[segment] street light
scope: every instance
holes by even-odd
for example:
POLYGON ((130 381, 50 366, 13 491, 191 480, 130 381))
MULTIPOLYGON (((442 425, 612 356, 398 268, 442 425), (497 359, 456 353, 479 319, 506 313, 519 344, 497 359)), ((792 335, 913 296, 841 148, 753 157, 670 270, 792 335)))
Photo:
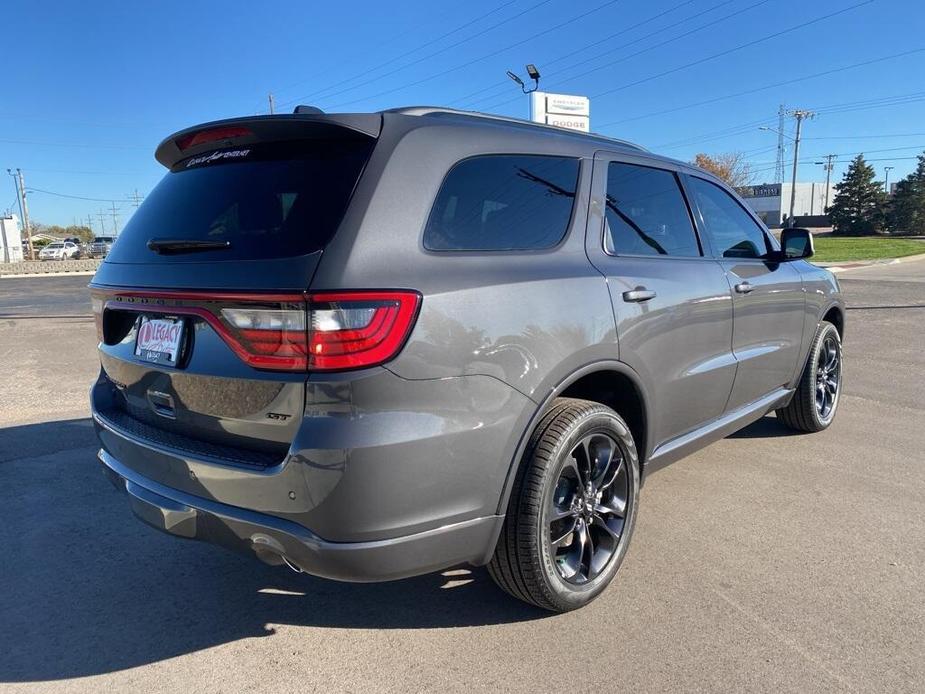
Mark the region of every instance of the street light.
POLYGON ((766 126, 761 126, 757 129, 764 131, 772 132, 773 133, 792 140, 796 139, 787 134, 766 126))
POLYGON ((520 87, 524 94, 528 94, 538 90, 540 75, 539 71, 534 64, 527 64, 526 68, 528 75, 534 82, 533 87, 528 89, 522 79, 517 75, 511 71, 506 71, 507 76, 520 87))
POLYGON ((894 166, 884 166, 885 174, 885 182, 884 186, 886 194, 888 195, 890 194, 889 183, 889 174, 890 170, 894 169, 894 166))

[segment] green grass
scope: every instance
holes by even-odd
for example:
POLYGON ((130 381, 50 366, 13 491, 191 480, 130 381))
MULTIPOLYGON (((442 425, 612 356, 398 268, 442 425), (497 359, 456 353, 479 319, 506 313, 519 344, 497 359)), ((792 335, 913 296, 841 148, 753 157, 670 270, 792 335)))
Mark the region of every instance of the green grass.
POLYGON ((810 262, 833 262, 887 259, 925 253, 925 241, 918 240, 883 237, 817 237, 814 240, 815 253, 810 262))

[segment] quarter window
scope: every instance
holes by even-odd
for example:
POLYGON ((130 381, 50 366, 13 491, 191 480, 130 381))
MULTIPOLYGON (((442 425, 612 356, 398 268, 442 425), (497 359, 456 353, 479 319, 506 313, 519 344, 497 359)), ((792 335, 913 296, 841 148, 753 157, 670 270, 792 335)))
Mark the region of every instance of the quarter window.
POLYGON ((565 236, 571 216, 578 180, 579 160, 570 158, 527 155, 487 155, 464 160, 456 165, 447 176, 437 196, 424 233, 424 247, 431 250, 522 250, 551 248, 565 236))
POLYGON ((697 177, 689 177, 690 188, 700 210, 706 231, 717 256, 728 258, 761 258, 769 252, 765 233, 730 194, 715 184, 697 177))
POLYGON ((604 243, 607 253, 621 255, 662 255, 680 257, 696 257, 701 255, 689 213, 675 174, 666 170, 615 162, 608 165, 604 243))

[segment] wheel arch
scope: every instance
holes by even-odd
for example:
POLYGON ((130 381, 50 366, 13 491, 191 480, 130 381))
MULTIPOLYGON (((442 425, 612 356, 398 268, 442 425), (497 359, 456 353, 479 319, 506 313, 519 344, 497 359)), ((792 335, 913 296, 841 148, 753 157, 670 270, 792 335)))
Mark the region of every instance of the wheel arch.
POLYGON ((837 304, 830 304, 823 313, 821 321, 826 321, 831 323, 835 326, 841 340, 844 341, 844 320, 845 316, 843 307, 837 304))
POLYGON ((651 416, 649 402, 637 373, 624 363, 612 359, 587 364, 571 372, 550 389, 543 401, 536 409, 520 439, 513 458, 510 463, 498 507, 498 514, 505 514, 512 488, 532 433, 555 398, 565 396, 595 401, 611 407, 627 422, 637 447, 641 475, 646 461, 651 452, 650 429, 651 416))

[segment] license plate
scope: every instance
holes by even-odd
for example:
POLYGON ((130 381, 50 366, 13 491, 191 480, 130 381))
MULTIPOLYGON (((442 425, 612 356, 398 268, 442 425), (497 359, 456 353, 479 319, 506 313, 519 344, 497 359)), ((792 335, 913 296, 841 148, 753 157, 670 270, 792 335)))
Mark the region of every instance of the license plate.
POLYGON ((136 340, 135 355, 146 361, 166 365, 175 366, 178 358, 182 340, 184 324, 181 319, 169 318, 151 318, 147 316, 142 316, 138 327, 136 340))

